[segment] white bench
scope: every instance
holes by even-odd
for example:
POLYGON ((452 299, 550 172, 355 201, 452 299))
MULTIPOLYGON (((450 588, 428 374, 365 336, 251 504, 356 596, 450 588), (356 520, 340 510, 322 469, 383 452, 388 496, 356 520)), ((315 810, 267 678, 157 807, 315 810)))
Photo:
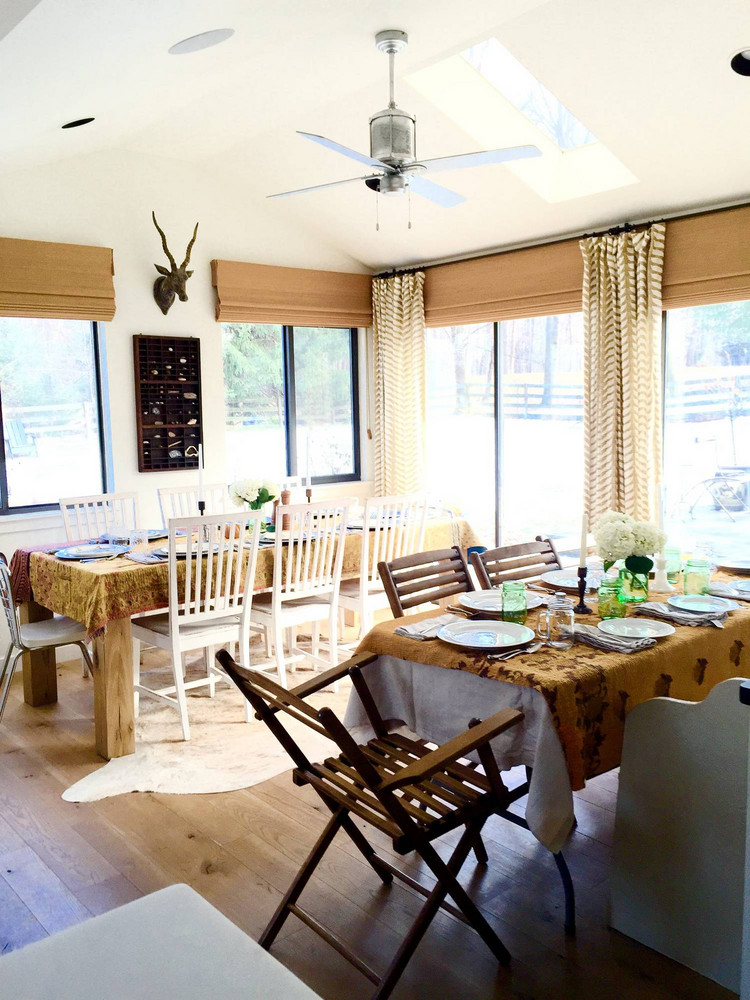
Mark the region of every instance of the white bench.
POLYGON ((173 885, 0 958, 0 997, 21 1000, 149 1000, 267 1000, 278 997, 287 1000, 320 1000, 309 988, 187 885, 173 885))

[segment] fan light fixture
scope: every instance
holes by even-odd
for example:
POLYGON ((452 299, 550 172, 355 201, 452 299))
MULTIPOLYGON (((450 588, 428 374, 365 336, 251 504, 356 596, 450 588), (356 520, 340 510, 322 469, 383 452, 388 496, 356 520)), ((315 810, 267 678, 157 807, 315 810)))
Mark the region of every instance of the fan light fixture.
POLYGON ((180 55, 193 53, 219 44, 229 39, 234 33, 234 29, 230 28, 222 28, 207 31, 184 39, 171 46, 168 50, 168 54, 180 55))
POLYGON ((76 128, 90 123, 96 120, 94 117, 87 117, 75 120, 74 120, 64 124, 60 127, 63 129, 67 129, 76 128))
POLYGON ((746 47, 739 51, 732 57, 730 65, 733 71, 742 76, 750 76, 750 47, 746 47))

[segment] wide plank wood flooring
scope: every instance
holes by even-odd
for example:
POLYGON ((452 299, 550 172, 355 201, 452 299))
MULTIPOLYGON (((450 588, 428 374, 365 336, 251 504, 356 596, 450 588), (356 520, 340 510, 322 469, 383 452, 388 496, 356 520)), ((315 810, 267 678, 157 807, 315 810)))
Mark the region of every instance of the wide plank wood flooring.
MULTIPOLYGON (((186 882, 249 934, 257 938, 328 817, 312 790, 293 787, 288 773, 254 787, 230 793, 188 796, 134 793, 87 804, 69 804, 59 797, 65 788, 102 763, 93 750, 92 682, 81 678, 77 664, 59 667, 59 704, 37 710, 24 705, 18 675, 0 732, 0 952, 7 952, 175 882, 186 882)), ((735 995, 607 927, 608 887, 617 780, 614 773, 595 779, 576 798, 578 825, 566 852, 578 895, 578 935, 568 940, 562 929, 562 890, 552 858, 528 832, 495 819, 485 828, 490 866, 479 868, 471 854, 461 876, 514 957, 510 970, 501 970, 475 933, 445 913, 436 918, 393 995, 395 1000, 590 998, 594 1000, 717 1000, 735 995)), ((421 906, 421 897, 398 884, 386 890, 346 837, 339 835, 302 899, 305 906, 347 940, 369 965, 382 969, 421 906)), ((327 1000, 352 1000, 370 995, 371 985, 294 917, 290 917, 271 953, 327 1000)), ((379 850, 392 854, 389 840, 366 828, 379 850)), ((430 876, 408 858, 400 863, 428 884, 430 876)), ((453 833, 436 845, 446 857, 456 839, 453 833)), ((346 701, 342 692, 333 707, 346 701)))

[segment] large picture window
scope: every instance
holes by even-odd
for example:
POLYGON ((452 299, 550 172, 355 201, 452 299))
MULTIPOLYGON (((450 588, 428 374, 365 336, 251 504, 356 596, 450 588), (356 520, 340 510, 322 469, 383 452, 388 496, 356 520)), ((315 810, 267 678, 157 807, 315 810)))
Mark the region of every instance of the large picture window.
POLYGON ((665 380, 664 457, 665 510, 667 531, 689 549, 696 543, 711 544, 716 552, 731 550, 739 531, 746 533, 750 527, 750 300, 668 310, 665 315, 665 380))
POLYGON ((223 324, 223 337, 228 467, 233 478, 263 474, 279 479, 289 475, 311 476, 314 483, 354 481, 360 479, 357 330, 310 328, 263 324, 223 324))
POLYGON ((105 485, 98 347, 96 324, 84 321, 0 317, 0 415, 3 443, 0 465, 0 513, 11 513, 57 505, 60 497, 101 493, 105 485))

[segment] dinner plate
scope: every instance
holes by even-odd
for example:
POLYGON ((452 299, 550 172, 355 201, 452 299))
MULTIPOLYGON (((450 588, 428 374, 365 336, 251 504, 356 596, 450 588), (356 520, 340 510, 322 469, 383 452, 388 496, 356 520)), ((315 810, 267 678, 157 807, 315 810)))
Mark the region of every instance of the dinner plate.
POLYGON ((728 557, 726 558, 717 558, 717 563, 719 567, 732 571, 734 571, 750 573, 750 559, 740 559, 728 557))
POLYGON ((673 634, 676 628, 667 622, 645 618, 641 619, 610 619, 599 622, 597 628, 606 634, 632 638, 658 638, 673 634))
POLYGON ((669 605, 684 611, 689 611, 700 613, 718 612, 719 613, 736 610, 741 606, 737 602, 729 599, 707 595, 676 595, 669 598, 667 602, 669 605))
MULTIPOLYGON (((541 581, 556 589, 577 592, 578 588, 578 577, 576 568, 547 571, 540 576, 541 581)), ((596 591, 604 575, 602 570, 589 568, 586 577, 587 591, 596 591)))
MULTIPOLYGON (((113 532, 107 532, 100 536, 102 540, 112 544, 129 544, 130 538, 130 532, 126 535, 113 532)), ((147 529, 147 537, 149 541, 153 541, 168 537, 168 531, 162 528, 160 529, 147 529)))
MULTIPOLYGON (((187 542, 176 542, 176 557, 184 559, 187 557, 187 542)), ((164 557, 168 557, 169 553, 169 546, 163 546, 153 550, 154 554, 164 557)), ((195 558, 197 549, 196 550, 197 543, 193 541, 191 556, 195 558)), ((218 552, 220 547, 217 543, 213 547, 213 552, 218 552)))
MULTIPOLYGON (((502 590, 475 591, 461 594, 459 598, 459 604, 473 611, 496 615, 502 614, 502 590)), ((536 593, 526 592, 526 606, 529 611, 545 603, 543 595, 536 593)))
POLYGON ((512 648, 526 645, 534 639, 535 635, 534 631, 526 626, 511 622, 493 621, 461 621, 442 626, 436 636, 449 644, 465 649, 494 650, 512 648))
POLYGON ((109 558, 123 554, 128 551, 128 546, 107 544, 98 544, 88 543, 86 544, 76 545, 63 548, 55 552, 55 557, 65 560, 102 559, 109 558))
POLYGON ((745 593, 750 593, 750 580, 734 580, 731 584, 735 591, 739 591, 745 593))

